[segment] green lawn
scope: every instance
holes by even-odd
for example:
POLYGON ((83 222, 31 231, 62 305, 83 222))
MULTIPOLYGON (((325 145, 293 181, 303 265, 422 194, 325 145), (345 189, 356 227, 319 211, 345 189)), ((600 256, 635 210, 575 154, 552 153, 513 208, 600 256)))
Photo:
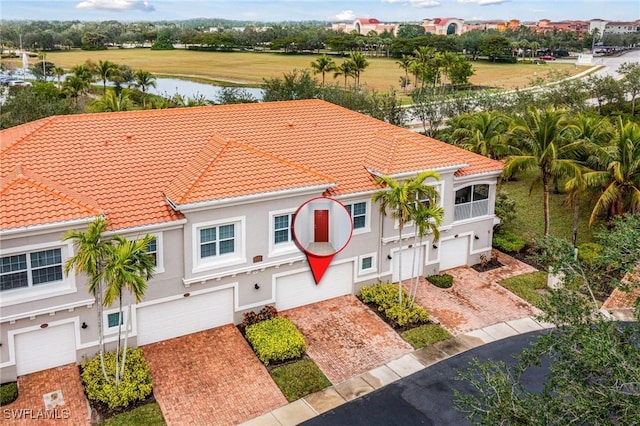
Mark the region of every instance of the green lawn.
POLYGON ((540 308, 542 300, 544 299, 547 288, 547 272, 538 271, 507 278, 499 282, 499 284, 528 302, 533 305, 540 308))
MULTIPOLYGON (((153 51, 149 49, 111 49, 103 51, 86 51, 78 50, 54 52, 47 52, 47 60, 67 70, 89 59, 96 63, 100 60, 107 60, 136 69, 143 69, 158 75, 169 75, 203 79, 216 82, 225 81, 260 86, 265 78, 282 77, 283 73, 298 69, 310 68, 310 63, 316 60, 317 55, 287 55, 275 53, 237 52, 202 52, 179 49, 164 51, 153 51)), ((500 64, 478 61, 472 64, 476 74, 470 80, 473 84, 510 89, 529 85, 532 78, 545 75, 552 70, 570 74, 575 74, 587 68, 582 66, 577 68, 567 63, 551 63, 543 65, 519 64, 500 64)), ((404 75, 395 58, 385 58, 367 57, 369 65, 362 74, 361 82, 369 88, 384 92, 388 91, 390 87, 400 90, 399 78, 404 75)), ((2 63, 9 67, 21 67, 20 59, 3 59, 2 63)), ((332 74, 326 77, 329 84, 343 84, 343 78, 334 79, 332 74)), ((336 62, 341 63, 344 59, 336 57, 336 62)), ((36 58, 30 58, 31 63, 36 62, 36 58)))
POLYGON ((289 402, 292 402, 312 393, 319 391, 327 387, 331 386, 331 383, 317 366, 313 360, 309 359, 305 359, 273 368, 270 373, 273 379, 289 402))
POLYGON ((151 403, 139 407, 128 412, 117 415, 100 424, 107 426, 154 426, 167 425, 164 419, 158 404, 156 403, 151 403))
MULTIPOLYGON (((541 186, 535 188, 531 194, 528 192, 536 172, 531 171, 520 175, 515 181, 501 182, 500 189, 511 199, 515 201, 516 217, 512 222, 506 225, 505 229, 514 233, 529 242, 537 238, 543 237, 544 225, 543 200, 543 194, 541 186)), ((566 198, 565 193, 555 194, 552 186, 550 196, 550 234, 559 237, 571 240, 572 235, 573 211, 572 207, 562 204, 566 198)), ((593 241, 593 232, 598 226, 589 227, 588 223, 593 204, 584 200, 581 204, 578 232, 578 244, 593 241)), ((562 183, 559 188, 562 190, 562 183)))
POLYGON ((437 324, 428 324, 405 331, 401 334, 402 338, 409 343, 416 349, 418 349, 437 342, 451 338, 452 336, 449 332, 437 324))

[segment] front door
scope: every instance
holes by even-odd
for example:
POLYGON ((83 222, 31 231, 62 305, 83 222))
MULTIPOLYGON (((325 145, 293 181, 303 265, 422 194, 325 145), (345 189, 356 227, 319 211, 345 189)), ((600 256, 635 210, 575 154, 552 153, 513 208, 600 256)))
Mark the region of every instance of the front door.
POLYGON ((329 230, 328 232, 329 222, 329 210, 314 210, 314 242, 328 242, 328 238, 329 230))

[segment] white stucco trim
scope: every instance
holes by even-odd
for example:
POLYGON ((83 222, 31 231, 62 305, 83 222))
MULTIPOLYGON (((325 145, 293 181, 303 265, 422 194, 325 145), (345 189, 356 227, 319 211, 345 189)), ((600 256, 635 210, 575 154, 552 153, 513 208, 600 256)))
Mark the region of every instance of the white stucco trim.
POLYGON ((9 236, 13 237, 14 235, 22 237, 27 237, 33 235, 39 235, 56 232, 62 232, 68 229, 73 229, 74 227, 87 225, 92 222, 97 218, 102 216, 94 216, 92 217, 67 221, 48 223, 37 225, 22 227, 0 230, 0 238, 9 236))
POLYGON ((28 318, 34 319, 40 315, 51 315, 57 312, 66 310, 71 312, 77 308, 84 307, 91 308, 95 302, 95 298, 92 298, 83 300, 45 308, 24 312, 17 314, 0 317, 0 323, 10 322, 11 323, 15 323, 16 321, 28 318))

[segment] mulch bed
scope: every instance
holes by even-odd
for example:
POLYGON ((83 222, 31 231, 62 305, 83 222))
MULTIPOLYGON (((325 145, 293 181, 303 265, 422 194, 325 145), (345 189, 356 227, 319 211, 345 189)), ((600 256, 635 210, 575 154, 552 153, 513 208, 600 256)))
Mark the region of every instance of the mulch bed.
POLYGON ((504 265, 498 261, 490 261, 485 264, 479 263, 478 263, 471 266, 473 269, 480 273, 485 272, 502 267, 504 265))

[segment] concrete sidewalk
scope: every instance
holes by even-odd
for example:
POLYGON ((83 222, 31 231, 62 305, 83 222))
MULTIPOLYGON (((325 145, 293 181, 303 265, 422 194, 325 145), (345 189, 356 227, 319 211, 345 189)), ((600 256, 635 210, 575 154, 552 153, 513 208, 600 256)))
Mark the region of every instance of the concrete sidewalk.
POLYGON ((520 334, 553 327, 553 325, 537 322, 531 316, 525 317, 487 326, 417 350, 341 383, 305 397, 242 424, 246 426, 285 426, 296 425, 343 404, 409 375, 417 372, 440 361, 481 345, 520 334))

